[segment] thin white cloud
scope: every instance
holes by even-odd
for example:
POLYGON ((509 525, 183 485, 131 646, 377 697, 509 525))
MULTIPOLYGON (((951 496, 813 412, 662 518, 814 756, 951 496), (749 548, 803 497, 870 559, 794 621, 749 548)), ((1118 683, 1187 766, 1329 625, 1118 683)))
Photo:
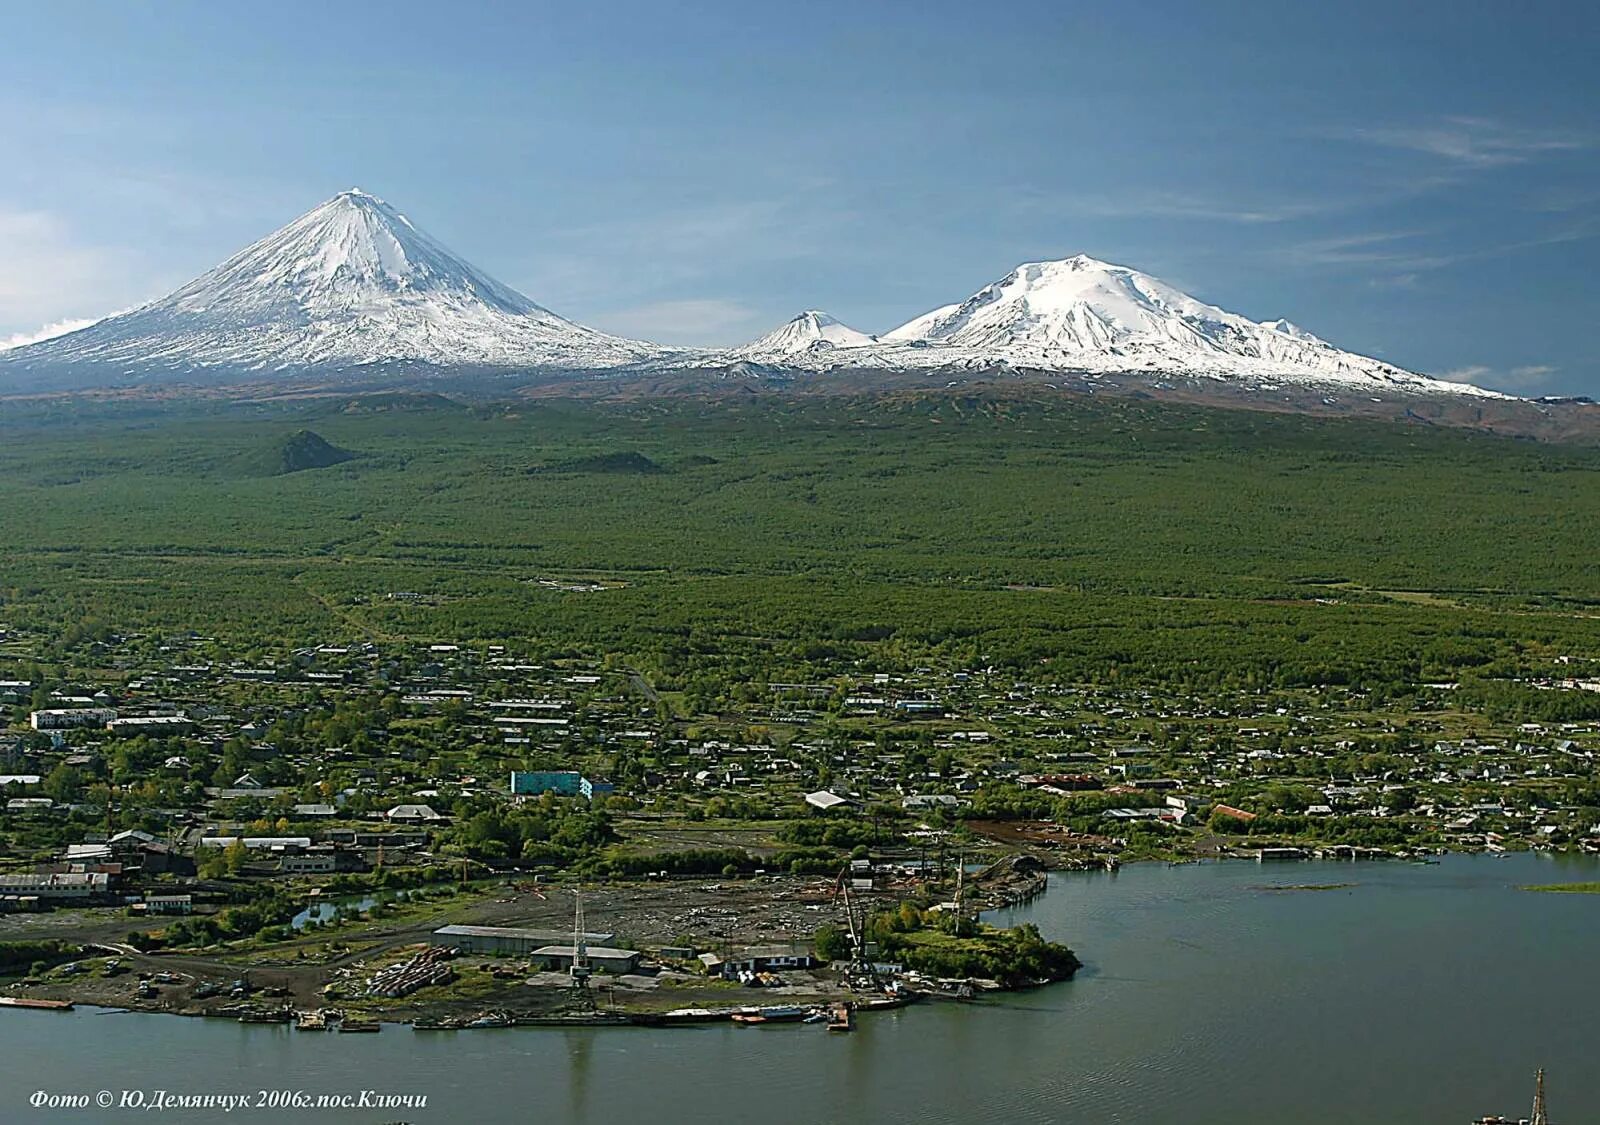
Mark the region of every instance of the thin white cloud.
POLYGON ((1429 232, 1414 230, 1364 232, 1306 240, 1275 248, 1274 255, 1296 266, 1380 265, 1405 274, 1448 265, 1455 258, 1445 255, 1429 254, 1410 246, 1414 241, 1428 236, 1429 232))
POLYGON ((1223 201, 1187 194, 1159 191, 1155 192, 1134 192, 1118 195, 1059 195, 1037 192, 1021 200, 1020 209, 1027 211, 1046 211, 1098 218, 1175 219, 1233 223, 1251 225, 1290 222, 1342 209, 1346 205, 1325 201, 1223 201))
POLYGON ((1473 261, 1491 260, 1520 251, 1587 240, 1600 237, 1600 218, 1590 218, 1534 237, 1445 252, 1430 252, 1410 245, 1417 240, 1440 237, 1440 232, 1411 230, 1368 232, 1301 241, 1274 248, 1271 252, 1274 257, 1298 267, 1375 266, 1392 272, 1391 276, 1406 278, 1401 284, 1409 286, 1415 283, 1415 274, 1473 261))
POLYGON ((22 332, 0 339, 0 351, 21 347, 59 336, 88 327, 98 322, 96 318, 77 318, 57 321, 30 332, 22 332))
POLYGON ((13 208, 0 203, 0 331, 6 339, 38 335, 40 324, 55 326, 78 317, 85 309, 125 307, 147 283, 137 277, 128 255, 118 249, 87 244, 53 213, 44 210, 13 208))
POLYGON ((1478 364, 1459 367, 1442 373, 1438 377, 1446 381, 1465 383, 1511 391, 1535 389, 1546 383, 1559 372, 1559 367, 1543 364, 1532 364, 1501 368, 1478 364))
POLYGON ((1595 148, 1595 137, 1534 127, 1513 126, 1490 118, 1455 116, 1424 125, 1351 129, 1335 134, 1341 138, 1428 155, 1455 166, 1467 168, 1489 168, 1525 163, 1552 153, 1595 148))

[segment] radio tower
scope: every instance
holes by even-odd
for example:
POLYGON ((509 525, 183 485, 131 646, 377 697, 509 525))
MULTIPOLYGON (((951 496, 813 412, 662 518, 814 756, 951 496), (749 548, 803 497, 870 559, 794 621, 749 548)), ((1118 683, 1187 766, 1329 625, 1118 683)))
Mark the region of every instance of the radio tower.
POLYGON ((1550 1125, 1546 1109, 1544 1085, 1544 1068, 1539 1068, 1536 1073, 1536 1087, 1530 1121, 1530 1125, 1550 1125))

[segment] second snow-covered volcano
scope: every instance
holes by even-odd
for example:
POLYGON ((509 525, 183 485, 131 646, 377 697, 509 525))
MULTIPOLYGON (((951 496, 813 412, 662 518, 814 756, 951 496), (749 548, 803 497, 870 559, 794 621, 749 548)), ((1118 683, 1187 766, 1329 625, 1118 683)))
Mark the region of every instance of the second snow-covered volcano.
POLYGON ((969 368, 1003 364, 1044 371, 1206 377, 1255 386, 1299 384, 1332 389, 1505 397, 1464 384, 1450 383, 1409 372, 1376 359, 1344 351, 1285 320, 1259 322, 1206 303, 1140 271, 1079 255, 1061 260, 1026 263, 960 302, 940 307, 880 336, 824 349, 794 349, 785 359, 791 365, 818 368, 969 368))
POLYGON ((386 202, 355 188, 339 194, 167 296, 79 331, 6 354, 3 365, 25 379, 29 370, 84 369, 134 380, 191 371, 250 372, 348 369, 387 365, 454 367, 603 368, 627 363, 661 351, 572 323, 474 268, 423 232, 386 202))

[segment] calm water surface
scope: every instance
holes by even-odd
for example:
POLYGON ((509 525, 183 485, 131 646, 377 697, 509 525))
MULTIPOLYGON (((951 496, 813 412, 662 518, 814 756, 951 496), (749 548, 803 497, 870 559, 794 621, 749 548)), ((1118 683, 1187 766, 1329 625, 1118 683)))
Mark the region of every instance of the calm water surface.
MULTIPOLYGON (((1591 1046, 1600 1038, 1600 896, 1527 893, 1519 884, 1600 879, 1600 861, 1529 856, 1445 858, 1439 865, 1308 863, 1264 866, 1238 862, 1056 876, 1048 895, 1000 920, 1029 920, 1078 949, 1087 966, 1075 982, 972 1006, 929 1004, 862 1019, 855 1035, 832 1035, 813 1027, 493 1031, 421 1034, 390 1026, 380 1035, 320 1035, 283 1028, 132 1014, 0 1012, 0 1121, 132 1121, 133 1111, 29 1110, 28 1093, 134 1088, 190 1092, 281 1090, 426 1093, 427 1110, 306 1112, 238 1111, 227 1120, 612 1123, 621 1122, 1181 1122, 1185 1125, 1330 1125, 1364 1121, 1461 1125, 1482 1113, 1526 1114, 1536 1066, 1547 1067, 1554 1118, 1565 1125, 1600 1120, 1600 1077, 1591 1046), (1353 883, 1335 891, 1273 891, 1271 885, 1353 883)), ((220 1114, 168 1111, 146 1120, 211 1121, 220 1114)))

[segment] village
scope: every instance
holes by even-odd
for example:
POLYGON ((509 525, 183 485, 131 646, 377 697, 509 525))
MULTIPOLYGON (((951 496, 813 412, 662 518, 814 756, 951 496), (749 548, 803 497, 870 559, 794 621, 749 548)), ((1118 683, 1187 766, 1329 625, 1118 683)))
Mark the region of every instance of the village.
POLYGON ((615 658, 533 657, 498 645, 349 643, 235 657, 207 637, 107 637, 78 667, 43 670, 33 636, 0 634, 0 701, 12 723, 0 737, 0 948, 11 948, 0 1002, 34 1004, 85 1002, 263 1021, 346 1016, 353 1031, 400 1019, 425 1028, 582 1020, 829 1019, 830 1011, 1039 982, 1052 974, 1006 967, 1022 953, 978 915, 1044 893, 1048 869, 1113 873, 1125 862, 1329 857, 1423 861, 1443 850, 1600 850, 1600 791, 1594 784, 1595 723, 1499 722, 1452 705, 1453 684, 1428 685, 1399 709, 1347 688, 1192 696, 1137 687, 1031 682, 993 668, 838 668, 825 677, 732 685, 715 709, 615 658))

